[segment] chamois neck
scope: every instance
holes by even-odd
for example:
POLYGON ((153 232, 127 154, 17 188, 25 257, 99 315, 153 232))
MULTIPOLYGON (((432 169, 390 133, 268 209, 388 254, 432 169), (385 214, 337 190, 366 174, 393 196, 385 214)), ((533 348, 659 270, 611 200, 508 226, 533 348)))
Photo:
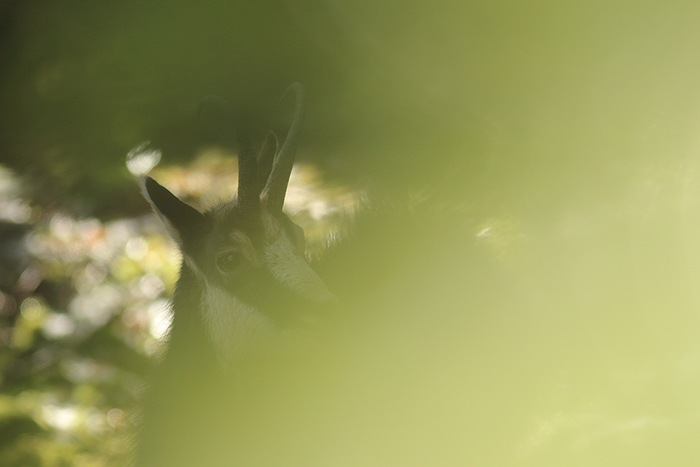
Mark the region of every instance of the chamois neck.
POLYGON ((172 308, 173 318, 168 343, 168 347, 163 366, 173 365, 202 370, 206 369, 215 359, 215 351, 207 335, 207 331, 201 318, 201 298, 204 288, 204 283, 192 269, 183 262, 175 292, 172 301, 172 308))

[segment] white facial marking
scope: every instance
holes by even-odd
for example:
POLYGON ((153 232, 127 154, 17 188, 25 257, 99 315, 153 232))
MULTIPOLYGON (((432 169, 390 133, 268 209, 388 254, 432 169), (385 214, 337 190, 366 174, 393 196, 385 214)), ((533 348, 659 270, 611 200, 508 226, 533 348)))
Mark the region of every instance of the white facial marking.
MULTIPOLYGON (((277 331, 274 322, 251 306, 244 303, 215 284, 210 283, 192 260, 185 255, 184 260, 204 281, 204 290, 201 311, 204 322, 224 369, 231 368, 236 358, 250 353, 259 345, 264 345, 277 331)), ((265 234, 265 243, 261 265, 249 239, 242 233, 234 232, 232 236, 242 248, 244 255, 254 266, 267 268, 277 282, 308 300, 320 303, 332 303, 338 300, 326 287, 322 280, 311 268, 278 222, 270 214, 263 213, 262 217, 265 234)))
POLYGON ((337 298, 328 290, 322 280, 311 268, 304 258, 300 255, 295 246, 279 224, 272 216, 264 213, 262 219, 266 238, 263 256, 263 262, 276 280, 301 296, 309 300, 321 303, 336 302, 337 298))
POLYGON ((232 357, 236 355, 244 355, 250 348, 273 333, 273 323, 267 318, 252 307, 247 305, 215 285, 207 283, 203 295, 202 312, 204 321, 219 356, 225 366, 232 362, 232 357))

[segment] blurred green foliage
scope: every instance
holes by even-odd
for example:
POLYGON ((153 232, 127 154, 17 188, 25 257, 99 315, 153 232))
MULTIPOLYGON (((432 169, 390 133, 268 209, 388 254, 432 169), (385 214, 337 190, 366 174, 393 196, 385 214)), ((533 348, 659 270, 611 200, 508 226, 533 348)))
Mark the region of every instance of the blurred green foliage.
MULTIPOLYGON (((350 230, 350 235, 405 267, 390 277, 400 292, 430 289, 461 314, 426 323, 427 295, 389 308, 355 364, 376 372, 378 384, 359 374, 360 401, 389 416, 360 438, 379 439, 398 420, 405 420, 396 436, 404 451, 375 447, 378 458, 401 454, 425 465, 457 459, 467 444, 474 462, 522 465, 687 465, 697 462, 696 442, 700 428, 700 314, 700 188, 698 132, 700 100, 700 7, 686 2, 425 2, 274 1, 16 1, 0 2, 0 463, 5 467, 127 465, 145 376, 157 360, 168 323, 167 299, 172 292, 178 261, 124 164, 127 153, 148 141, 164 155, 156 176, 179 195, 201 207, 231 195, 235 165, 230 153, 205 146, 197 130, 196 109, 201 96, 219 93, 247 112, 253 136, 259 140, 270 126, 283 133, 285 117, 277 107, 280 94, 292 81, 304 81, 310 98, 292 213, 310 236, 314 256, 320 256, 329 231, 339 236, 358 205, 370 205, 370 228, 350 230), (475 246, 506 271, 515 286, 501 289, 483 265, 458 263, 462 253, 475 246), (425 244, 392 243, 393 228, 417 228, 425 244), (402 400, 425 402, 415 419, 402 418, 402 400), (385 212, 415 213, 414 224, 402 224, 385 212), (430 444, 417 434, 448 434, 430 444)), ((347 265, 346 288, 371 281, 366 264, 336 253, 347 265)))
MULTIPOLYGON (((12 172, 0 167, 0 206, 8 207, 0 215, 15 222, 2 221, 3 228, 20 228, 15 239, 4 235, 0 248, 5 257, 0 295, 0 336, 3 342, 0 357, 0 429, 7 435, 1 437, 0 453, 5 466, 129 465, 140 408, 139 403, 149 372, 162 354, 170 320, 167 300, 172 294, 179 262, 176 250, 153 215, 104 222, 94 218, 77 219, 61 212, 46 212, 21 196, 22 186, 12 172)), ((311 253, 321 251, 326 232, 339 226, 343 216, 353 212, 353 195, 344 188, 326 186, 312 166, 298 166, 293 175, 286 205, 299 224, 306 225, 311 253)), ((208 201, 198 197, 230 197, 236 174, 235 155, 208 148, 190 168, 159 170, 156 176, 184 198, 203 208, 208 201)))
MULTIPOLYGON (((158 319, 167 319, 165 301, 154 301, 172 285, 176 271, 169 244, 165 243, 151 221, 123 219, 104 224, 96 219, 77 220, 64 214, 54 213, 49 217, 30 219, 31 228, 13 252, 21 257, 15 264, 15 283, 0 292, 0 334, 2 338, 1 380, 2 398, 0 421, 3 433, 0 457, 6 466, 126 465, 131 448, 132 420, 137 410, 137 399, 145 384, 143 377, 151 367, 158 340, 163 338, 163 332, 153 328, 158 319)), ((12 277, 2 276, 10 284, 12 277)), ((4 237, 2 247, 9 247, 4 237)))

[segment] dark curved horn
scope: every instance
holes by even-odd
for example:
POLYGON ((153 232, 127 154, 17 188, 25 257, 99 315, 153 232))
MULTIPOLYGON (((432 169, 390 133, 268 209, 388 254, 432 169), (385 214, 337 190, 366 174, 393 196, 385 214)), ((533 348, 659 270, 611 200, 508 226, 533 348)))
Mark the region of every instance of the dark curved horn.
POLYGON ((304 102, 305 98, 305 91, 303 85, 297 82, 289 86, 283 97, 284 98, 290 90, 295 92, 296 98, 296 105, 292 123, 263 191, 262 198, 266 200, 268 209, 273 210, 281 211, 283 206, 287 188, 304 120, 305 108, 304 102))
POLYGON ((258 181, 258 185, 260 192, 263 190, 270 175, 275 157, 277 152, 278 143, 276 135, 271 131, 269 131, 258 156, 257 163, 258 181))
POLYGON ((221 97, 214 95, 209 95, 202 99, 199 106, 199 117, 201 128, 217 141, 227 146, 233 143, 231 136, 232 132, 238 144, 238 165, 239 169, 238 188, 238 205, 243 215, 255 215, 259 212, 261 187, 258 181, 256 157, 249 136, 241 118, 230 103, 221 97), (234 132, 230 131, 233 126, 234 132))
POLYGON ((236 137, 239 146, 238 155, 238 204, 241 214, 253 216, 259 214, 260 204, 260 187, 257 175, 257 162, 255 153, 248 134, 242 123, 239 122, 236 126, 236 137))

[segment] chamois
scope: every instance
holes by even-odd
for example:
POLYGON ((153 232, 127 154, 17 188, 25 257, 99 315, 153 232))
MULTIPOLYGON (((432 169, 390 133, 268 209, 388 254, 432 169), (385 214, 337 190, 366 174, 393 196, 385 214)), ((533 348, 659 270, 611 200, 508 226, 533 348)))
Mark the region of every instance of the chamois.
MULTIPOLYGON (((143 177, 142 187, 144 194, 177 243, 182 254, 181 270, 172 302, 173 320, 166 354, 158 369, 146 404, 145 419, 137 454, 138 466, 219 465, 220 459, 205 459, 229 443, 236 444, 235 431, 245 423, 245 381, 232 383, 240 376, 240 369, 279 341, 285 342, 300 329, 307 329, 317 316, 335 307, 337 300, 304 258, 304 232, 283 213, 283 204, 304 118, 304 87, 297 82, 287 89, 295 94, 296 104, 292 124, 277 155, 277 137, 270 131, 257 157, 240 117, 235 122, 235 138, 238 142, 239 179, 237 197, 203 213, 186 204, 150 177, 143 177)), ((203 113, 221 112, 219 102, 210 99, 203 101, 203 113)))
MULTIPOLYGON (((482 463, 485 450, 506 466, 514 435, 513 423, 502 423, 504 411, 518 412, 517 398, 502 398, 503 388, 517 385, 521 394, 532 390, 525 373, 540 363, 524 357, 531 347, 512 310, 522 305, 518 292, 481 243, 472 245, 469 223, 455 210, 442 208, 440 199, 403 209, 399 206, 368 208, 353 223, 351 237, 332 246, 317 266, 320 276, 304 261, 304 233, 281 211, 302 123, 304 89, 295 83, 296 108, 291 127, 276 159, 276 137, 269 135, 257 158, 239 117, 234 128, 239 147, 239 184, 237 198, 202 214, 150 179, 144 179, 144 192, 180 246, 183 262, 173 301, 174 318, 165 359, 159 366, 148 397, 137 455, 138 467, 393 465, 469 465, 482 463), (337 314, 343 326, 318 327, 319 322, 333 324, 337 314)), ((207 99, 212 123, 221 124, 222 108, 216 99, 207 99)))

